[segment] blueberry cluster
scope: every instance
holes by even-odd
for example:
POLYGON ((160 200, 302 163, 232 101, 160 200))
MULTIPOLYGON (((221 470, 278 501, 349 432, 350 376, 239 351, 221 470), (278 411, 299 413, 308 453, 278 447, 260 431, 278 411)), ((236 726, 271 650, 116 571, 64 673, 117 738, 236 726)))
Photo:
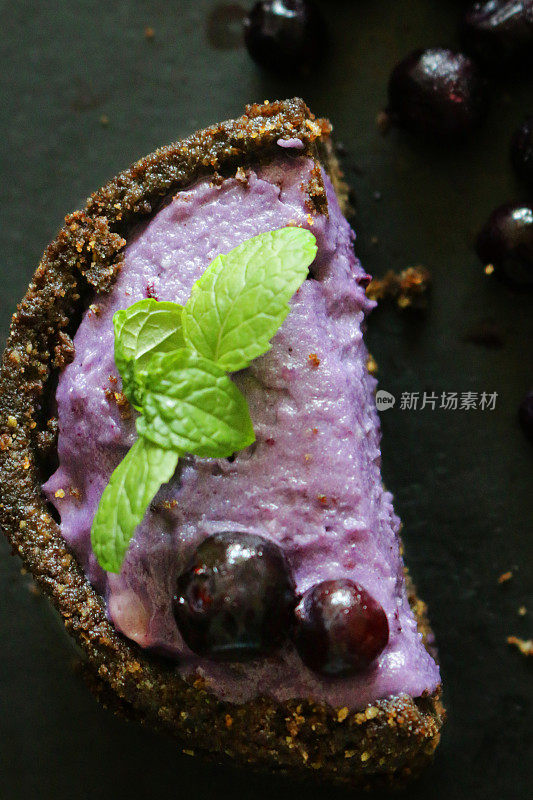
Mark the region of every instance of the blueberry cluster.
MULTIPOLYGON (((388 88, 388 107, 382 118, 386 124, 395 124, 421 139, 446 147, 472 136, 482 123, 488 112, 490 80, 515 75, 519 70, 530 75, 533 62, 533 0, 484 0, 470 4, 463 14, 459 31, 464 53, 442 48, 416 50, 400 61, 391 73, 388 88)), ((325 49, 325 27, 317 7, 308 0, 264 0, 256 3, 245 21, 245 40, 251 56, 264 67, 280 72, 305 72, 318 62, 325 49)), ((502 204, 493 211, 477 237, 475 250, 488 272, 518 288, 533 288, 533 202, 527 200, 502 204)), ((516 132, 511 143, 511 158, 514 169, 526 187, 533 192, 533 117, 529 117, 516 132)), ((520 421, 529 437, 533 429, 533 412, 527 397, 520 410, 520 421)))
MULTIPOLYGON (((533 0, 487 0, 473 4, 466 10, 461 23, 461 37, 466 54, 444 49, 419 50, 411 54, 396 66, 389 81, 389 119, 422 138, 448 143, 467 137, 480 125, 487 112, 489 78, 512 75, 517 69, 533 62, 533 0)), ((517 203, 505 203, 492 213, 478 236, 476 250, 481 260, 498 277, 519 287, 533 287, 533 205, 528 201, 517 203)), ((515 134, 511 146, 512 163, 518 175, 529 187, 533 188, 533 122, 530 117, 515 134)))
POLYGON ((352 675, 367 668, 380 654, 387 644, 389 636, 387 617, 381 605, 362 587, 348 579, 324 581, 313 586, 301 596, 297 595, 295 585, 285 556, 276 544, 254 533, 225 531, 209 536, 198 546, 186 568, 179 576, 173 604, 174 616, 183 639, 191 650, 201 656, 218 661, 246 661, 271 654, 290 637, 305 665, 323 676, 335 677, 352 675))
MULTIPOLYGON (((489 101, 489 80, 514 74, 519 70, 527 72, 533 62, 533 0, 484 0, 469 5, 463 14, 459 31, 464 53, 444 48, 420 49, 408 55, 393 70, 389 80, 386 119, 420 138, 449 146, 472 135, 486 118, 489 101)), ((252 57, 263 67, 286 74, 309 72, 325 53, 325 24, 317 7, 312 0, 262 0, 255 4, 245 20, 245 42, 252 57)), ((500 206, 490 217, 480 234, 476 249, 485 266, 490 264, 495 275, 521 287, 533 287, 533 205, 528 202, 500 206)), ((515 134, 512 144, 512 160, 516 171, 531 188, 533 184, 533 118, 529 118, 515 134)))

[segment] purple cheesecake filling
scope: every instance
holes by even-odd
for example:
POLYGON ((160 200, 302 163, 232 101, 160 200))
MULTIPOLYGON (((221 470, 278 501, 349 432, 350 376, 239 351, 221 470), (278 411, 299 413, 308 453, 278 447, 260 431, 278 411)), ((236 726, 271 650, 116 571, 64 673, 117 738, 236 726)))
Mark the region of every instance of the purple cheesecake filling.
POLYGON ((281 155, 278 161, 215 185, 206 180, 176 195, 128 240, 124 266, 111 293, 88 310, 75 336, 75 359, 61 374, 57 391, 59 423, 59 467, 43 489, 61 515, 61 530, 92 583, 106 598, 109 617, 117 629, 138 644, 174 658, 181 675, 200 674, 216 696, 239 704, 264 693, 280 701, 292 698, 309 698, 355 709, 381 698, 407 693, 416 696, 439 685, 439 668, 425 649, 407 600, 398 537, 399 522, 380 478, 379 423, 373 400, 375 382, 366 369, 367 353, 362 337, 363 320, 373 304, 364 295, 365 272, 353 255, 353 234, 342 214, 326 174, 329 217, 310 211, 305 192, 314 163, 302 156, 281 155), (135 439, 134 414, 121 404, 120 383, 113 359, 113 313, 147 296, 185 303, 194 282, 217 254, 226 252, 253 235, 290 224, 308 226, 318 239, 318 256, 311 269, 315 279, 307 280, 293 299, 290 314, 274 339, 271 351, 233 378, 248 399, 257 442, 230 461, 183 457, 171 482, 161 489, 136 532, 119 576, 105 573, 96 562, 90 543, 90 527, 102 492, 112 472, 135 439), (214 663, 190 653, 176 627, 171 606, 177 577, 195 547, 206 535, 225 530, 252 531, 275 542, 286 553, 299 593, 325 579, 348 578, 360 583, 384 607, 391 632, 387 647, 369 669, 355 678, 323 680, 304 666, 290 643, 272 657, 245 664, 214 663))

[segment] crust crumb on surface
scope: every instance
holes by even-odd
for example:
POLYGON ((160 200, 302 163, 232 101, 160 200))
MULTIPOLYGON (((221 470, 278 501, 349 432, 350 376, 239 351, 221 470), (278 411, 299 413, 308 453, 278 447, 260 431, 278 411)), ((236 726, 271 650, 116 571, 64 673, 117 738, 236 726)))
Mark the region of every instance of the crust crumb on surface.
POLYGON ((507 571, 501 574, 500 574, 496 582, 500 585, 506 583, 512 579, 513 577, 513 572, 511 571, 507 571))
POLYGON ((507 642, 510 646, 514 646, 519 650, 522 655, 527 656, 533 656, 533 640, 525 640, 521 638, 514 636, 507 636, 507 642))
POLYGON ((427 305, 427 298, 431 283, 431 276, 429 270, 422 266, 415 266, 405 269, 399 273, 389 270, 382 279, 373 279, 367 287, 366 292, 369 298, 378 302, 388 299, 392 299, 400 309, 424 309, 427 305))
POLYGON ((337 720, 338 722, 342 722, 347 718, 349 713, 349 709, 346 707, 342 707, 337 713, 337 720))
POLYGON ((378 365, 374 357, 369 352, 367 360, 367 369, 370 374, 374 376, 378 373, 378 365))

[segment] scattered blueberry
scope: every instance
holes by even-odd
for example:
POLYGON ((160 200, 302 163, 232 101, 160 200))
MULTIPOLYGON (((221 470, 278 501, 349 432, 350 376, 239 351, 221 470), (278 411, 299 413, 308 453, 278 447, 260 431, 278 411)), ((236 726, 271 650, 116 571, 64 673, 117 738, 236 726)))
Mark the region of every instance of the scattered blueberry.
POLYGON ((206 538, 196 550, 189 565, 177 580, 177 592, 174 602, 174 613, 177 625, 185 641, 194 653, 216 660, 244 661, 269 653, 280 645, 289 632, 296 602, 294 585, 284 555, 276 545, 260 536, 250 533, 228 531, 215 534, 206 538))
POLYGON ((312 0, 263 0, 254 5, 244 23, 245 43, 252 58, 260 65, 275 72, 283 74, 294 72, 305 74, 309 73, 314 65, 322 56, 325 46, 325 24, 320 12, 312 0))
POLYGON ((499 73, 501 69, 530 59, 533 54, 533 0, 486 0, 471 5, 465 13, 462 24, 462 36, 466 49, 479 59, 494 72, 499 73))
POLYGON ((465 55, 446 49, 428 49, 413 52, 397 65, 391 75, 388 89, 389 103, 388 112, 393 122, 425 139, 443 141, 463 138, 474 130, 481 122, 486 112, 488 98, 485 81, 475 63, 465 55))
POLYGON ((519 407, 518 416, 521 425, 527 437, 533 441, 533 389, 531 389, 525 396, 519 407))
POLYGON ((533 116, 526 119, 514 135, 511 144, 511 157, 513 165, 518 176, 533 190, 533 116))
POLYGON ((365 589, 348 579, 325 581, 314 586, 305 593, 296 610, 295 644, 304 663, 313 671, 329 676, 347 676, 365 669, 378 657, 388 643, 389 631, 387 617, 381 605, 369 595, 365 589))
POLYGON ((495 273, 500 277, 518 286, 529 287, 533 286, 533 209, 531 205, 526 203, 507 203, 494 210, 479 234, 476 243, 476 249, 479 257, 484 265, 492 265, 495 273))

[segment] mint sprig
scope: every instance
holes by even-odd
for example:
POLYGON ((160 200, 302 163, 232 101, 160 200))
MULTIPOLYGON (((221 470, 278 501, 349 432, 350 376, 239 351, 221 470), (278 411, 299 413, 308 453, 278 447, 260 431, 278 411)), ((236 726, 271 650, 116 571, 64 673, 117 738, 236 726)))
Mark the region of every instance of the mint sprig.
POLYGON ((123 379, 123 390, 130 401, 137 406, 138 380, 145 371, 153 354, 171 352, 185 346, 182 330, 182 306, 171 302, 160 302, 153 299, 144 299, 126 309, 116 312, 113 318, 115 337, 114 356, 116 365, 123 379))
POLYGON ((111 572, 119 572, 126 552, 136 527, 142 520, 147 508, 162 484, 170 480, 177 466, 179 453, 175 451, 163 449, 140 437, 130 449, 112 475, 102 495, 91 531, 91 541, 93 550, 101 567, 111 572))
POLYGON ((315 236, 305 229, 288 227, 255 236, 225 255, 218 256, 195 284, 186 306, 149 299, 140 301, 114 315, 115 361, 122 379, 124 393, 140 413, 136 421, 139 438, 113 473, 102 495, 91 529, 91 542, 98 561, 105 570, 118 574, 132 536, 161 485, 172 478, 180 455, 188 453, 202 457, 223 458, 250 445, 255 437, 246 400, 227 373, 242 369, 270 348, 270 341, 290 311, 289 300, 304 281, 317 250, 315 236))
POLYGON ((245 242, 226 255, 219 255, 193 287, 191 296, 183 312, 183 333, 188 344, 204 357, 210 359, 229 372, 245 368, 254 359, 270 349, 270 341, 289 312, 289 301, 307 275, 309 265, 313 262, 317 250, 315 237, 305 229, 290 227, 261 234, 245 242))
POLYGON ((140 436, 163 448, 192 453, 201 457, 228 457, 237 450, 243 449, 254 442, 255 437, 246 400, 235 384, 222 369, 212 362, 187 349, 181 349, 174 353, 154 356, 145 380, 145 391, 143 397, 143 413, 137 420, 137 430, 140 436))

